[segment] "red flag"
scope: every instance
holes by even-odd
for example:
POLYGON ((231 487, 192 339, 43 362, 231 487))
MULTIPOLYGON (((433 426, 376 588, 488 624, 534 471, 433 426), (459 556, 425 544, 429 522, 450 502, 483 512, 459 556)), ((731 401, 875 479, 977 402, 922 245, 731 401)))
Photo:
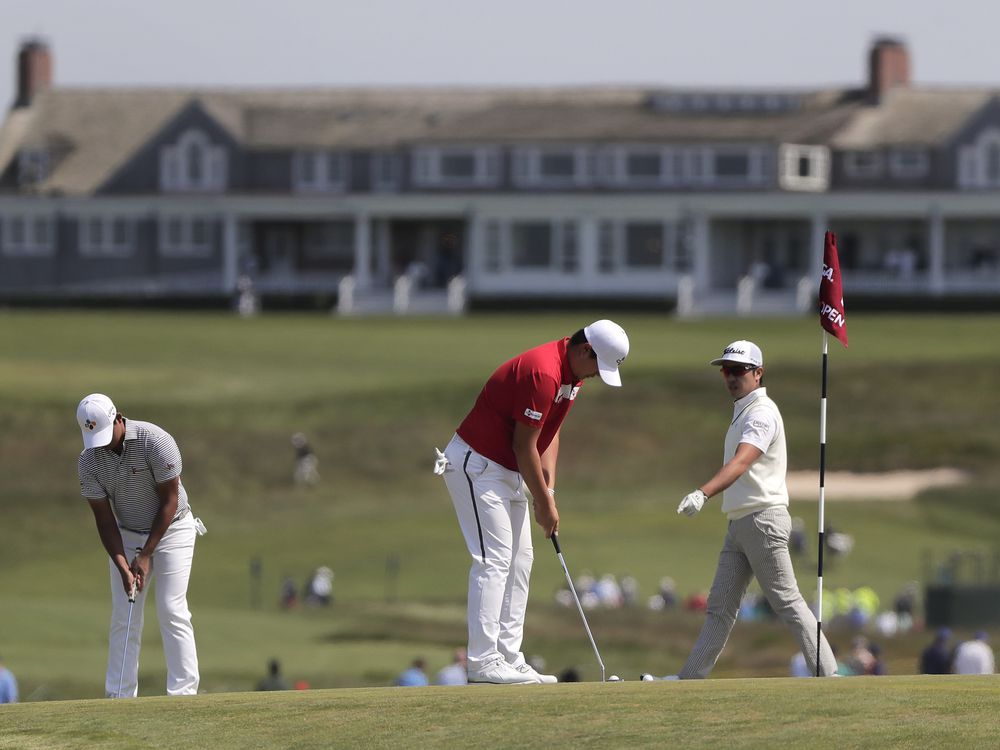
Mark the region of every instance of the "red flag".
POLYGON ((848 347, 848 339, 846 327, 846 321, 843 298, 843 288, 841 276, 835 235, 827 230, 825 234, 824 261, 819 293, 820 311, 820 323, 825 330, 840 340, 844 347, 848 347))

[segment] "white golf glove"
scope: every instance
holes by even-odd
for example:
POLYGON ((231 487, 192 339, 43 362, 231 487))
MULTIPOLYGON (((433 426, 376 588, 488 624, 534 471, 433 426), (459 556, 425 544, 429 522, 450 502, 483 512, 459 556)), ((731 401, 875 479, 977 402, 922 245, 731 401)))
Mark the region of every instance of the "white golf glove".
POLYGON ((433 470, 434 475, 442 475, 449 469, 449 462, 445 454, 435 447, 436 457, 433 470))
POLYGON ((689 516, 695 516, 702 508, 707 499, 707 497, 703 491, 699 489, 685 496, 680 503, 677 509, 678 514, 683 513, 689 516))

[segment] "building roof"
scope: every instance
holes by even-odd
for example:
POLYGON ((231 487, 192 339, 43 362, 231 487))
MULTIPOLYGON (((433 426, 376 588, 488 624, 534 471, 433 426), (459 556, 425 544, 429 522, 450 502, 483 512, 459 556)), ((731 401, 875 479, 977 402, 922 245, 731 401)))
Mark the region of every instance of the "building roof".
POLYGON ((625 86, 546 88, 355 88, 291 90, 54 88, 41 93, 29 109, 13 110, 0 131, 0 174, 23 147, 43 147, 55 156, 52 173, 39 191, 86 195, 95 191, 186 108, 196 103, 241 145, 250 150, 312 148, 380 149, 417 144, 480 143, 488 144, 601 142, 774 143, 830 144, 836 148, 859 149, 895 144, 934 145, 952 134, 995 95, 989 90, 900 89, 890 94, 879 106, 866 105, 861 91, 844 88, 815 91, 727 92, 625 86), (769 100, 768 107, 754 105, 769 100))

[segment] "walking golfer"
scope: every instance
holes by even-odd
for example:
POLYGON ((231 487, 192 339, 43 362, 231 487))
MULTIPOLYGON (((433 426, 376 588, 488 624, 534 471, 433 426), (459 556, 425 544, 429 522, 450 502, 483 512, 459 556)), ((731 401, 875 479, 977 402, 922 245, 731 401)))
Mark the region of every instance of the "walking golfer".
POLYGON ((535 519, 548 538, 559 529, 555 490, 560 428, 584 380, 599 374, 608 385, 621 386, 618 367, 628 354, 629 342, 625 331, 613 321, 600 320, 566 338, 540 345, 502 364, 491 376, 443 454, 439 451, 434 473, 443 474, 472 560, 469 576, 467 669, 470 682, 519 684, 557 681, 553 675, 541 675, 526 663, 521 646, 533 555, 527 499, 530 492, 535 519))
POLYGON ((172 436, 152 423, 126 419, 105 394, 90 394, 80 402, 76 411, 84 445, 77 464, 82 495, 89 501, 102 542, 110 558, 112 605, 106 685, 107 697, 136 697, 144 602, 149 585, 156 575, 156 608, 167 665, 167 695, 197 694, 199 673, 194 634, 186 596, 197 534, 204 533, 202 521, 193 517, 181 479, 182 457, 172 436), (136 590, 134 613, 130 613, 129 595, 134 583, 136 590))
MULTIPOLYGON (((787 508, 789 501, 786 485, 786 447, 783 421, 777 406, 763 387, 764 368, 761 349, 751 341, 739 340, 726 347, 721 357, 709 363, 720 366, 726 387, 734 401, 733 416, 725 439, 724 465, 709 481, 682 499, 676 512, 694 516, 708 499, 722 491, 722 510, 728 517, 728 527, 707 604, 707 616, 697 642, 678 676, 682 679, 706 678, 715 664, 736 621, 740 603, 752 577, 756 576, 770 606, 794 632, 812 675, 816 673, 816 619, 799 592, 788 549, 791 521, 787 508)), ((824 635, 820 649, 820 674, 835 675, 837 662, 824 635)))

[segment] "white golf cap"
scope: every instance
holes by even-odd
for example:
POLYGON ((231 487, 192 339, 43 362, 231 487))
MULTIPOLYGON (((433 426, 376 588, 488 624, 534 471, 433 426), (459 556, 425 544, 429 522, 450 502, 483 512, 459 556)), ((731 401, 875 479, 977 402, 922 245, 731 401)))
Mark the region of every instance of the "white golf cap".
POLYGON ((84 397, 79 404, 77 410, 77 420, 80 427, 85 448, 103 447, 109 445, 112 441, 117 410, 110 398, 103 394, 95 393, 84 397))
POLYGON ((622 327, 610 320, 598 320, 583 329, 587 340, 596 355, 600 377, 606 383, 613 386, 621 386, 621 380, 618 368, 627 356, 629 349, 629 339, 622 327))
POLYGON ((737 340, 728 345, 724 350, 722 356, 709 362, 712 365, 720 365, 724 363, 732 363, 748 365, 758 368, 763 366, 763 358, 761 350, 757 345, 752 342, 745 340, 737 340))

